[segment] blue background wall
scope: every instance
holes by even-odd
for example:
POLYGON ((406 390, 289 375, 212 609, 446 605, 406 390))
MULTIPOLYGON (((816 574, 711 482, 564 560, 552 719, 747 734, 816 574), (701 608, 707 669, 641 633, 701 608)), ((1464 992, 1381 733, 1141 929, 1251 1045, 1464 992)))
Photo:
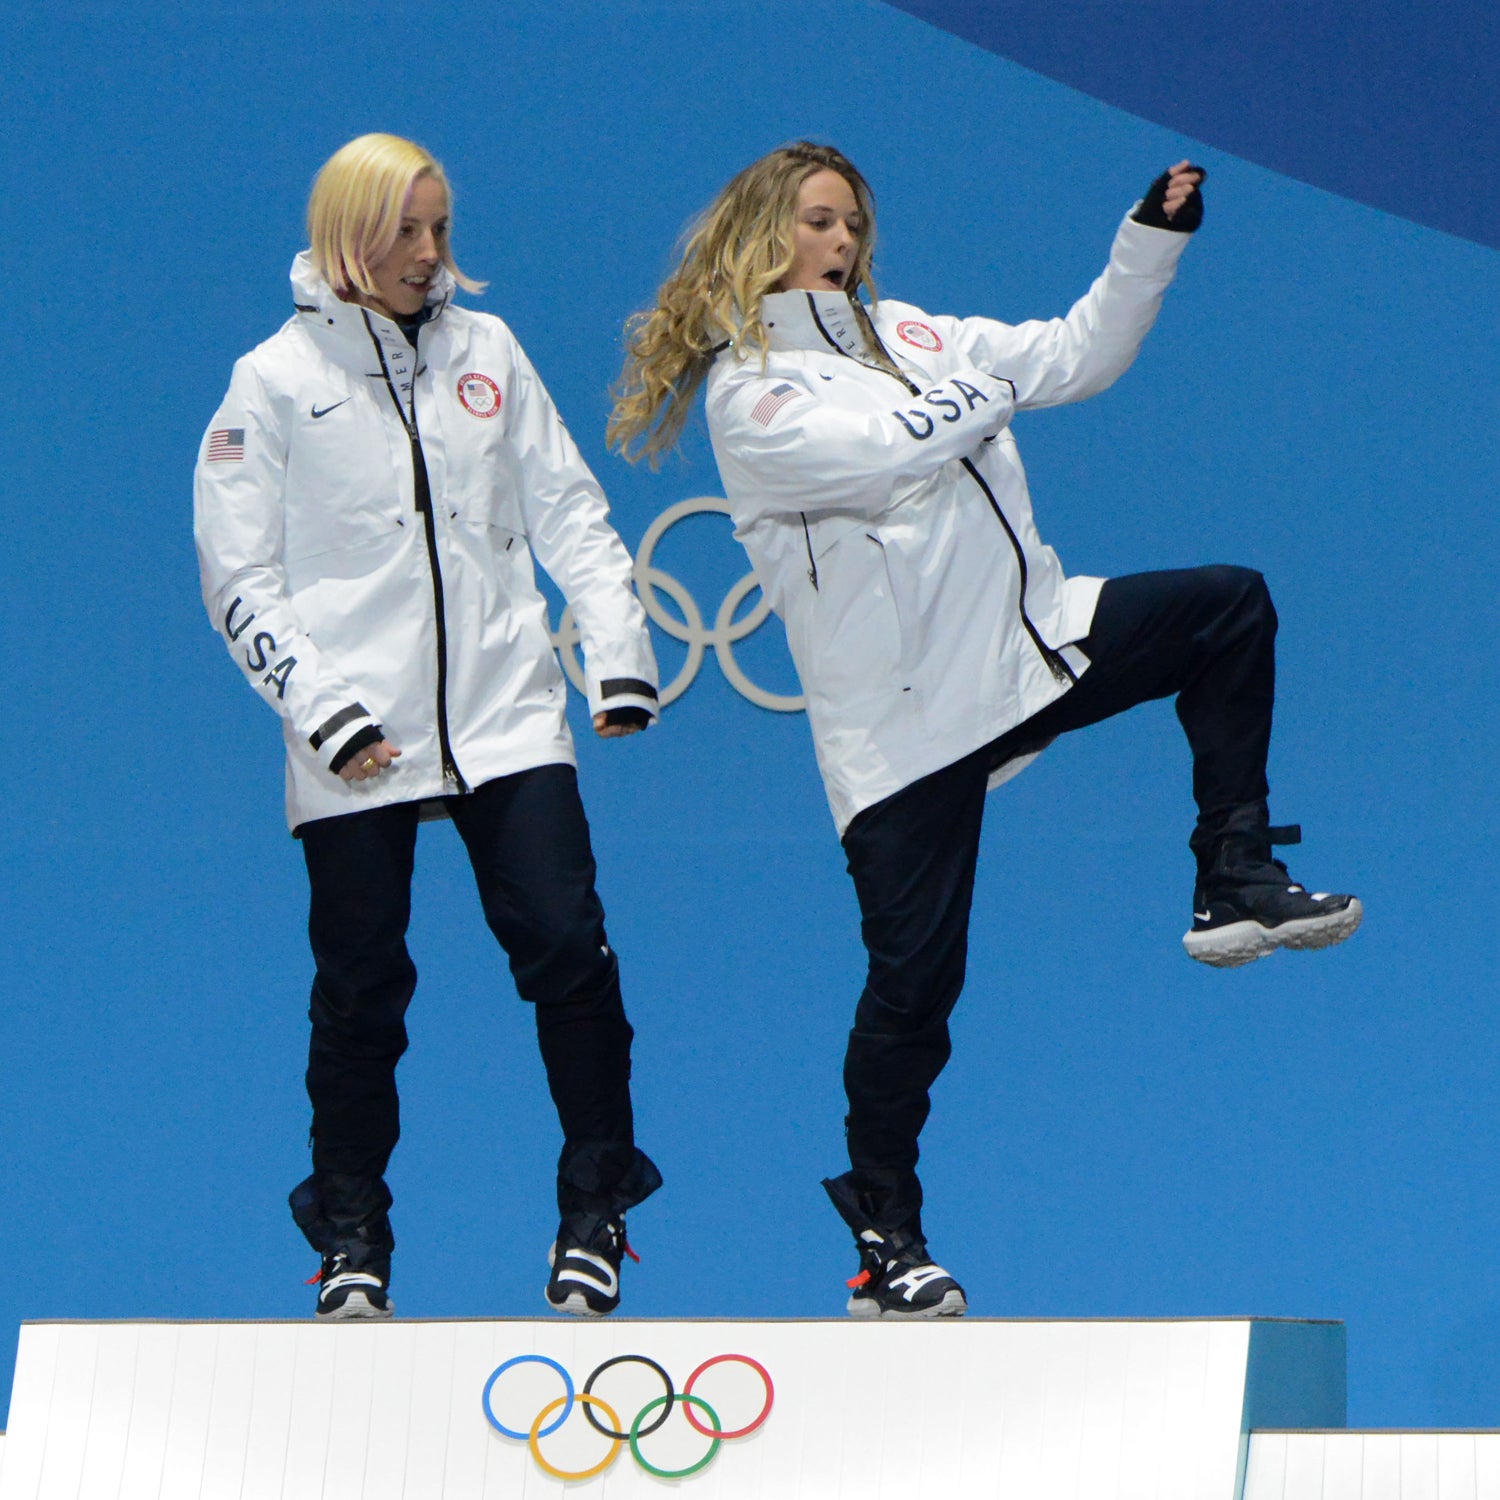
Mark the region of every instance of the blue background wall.
MULTIPOLYGON (((880 286, 930 309, 1016 318, 1063 311, 1101 266, 1116 222, 1163 164, 1187 154, 1209 166, 1208 217, 1137 367, 1096 403, 1018 420, 1044 533, 1080 573, 1235 559, 1269 574, 1283 619, 1273 813, 1308 830, 1293 871, 1364 896, 1366 926, 1346 948, 1217 974, 1188 963, 1178 943, 1189 913, 1187 755, 1165 704, 1065 742, 989 803, 969 984, 925 1149, 931 1237, 985 1315, 1293 1314, 1348 1319, 1353 1423, 1500 1424, 1494 913, 1496 335, 1500 266, 1495 250, 1277 174, 1250 142, 1227 151, 1127 113, 873 0, 715 5, 593 3, 413 11, 392 5, 7 14, 4 132, 11 228, 10 398, 1 410, 8 538, 0 636, 10 775, 0 1088, 0 1331, 39 1316, 302 1316, 312 1264, 283 1207, 305 1164, 303 871, 281 820, 280 739, 201 616, 189 532, 189 470, 234 358, 282 321, 310 176, 345 138, 375 128, 417 136, 444 160, 457 187, 457 251, 527 346, 612 497, 628 543, 671 501, 718 490, 701 427, 659 476, 625 468, 600 441, 623 317, 649 299, 682 223, 742 163, 797 134, 839 141, 874 182, 881 208, 880 286)), ((669 1187, 633 1218, 627 1311, 644 1315, 838 1315, 852 1256, 816 1180, 840 1164, 839 1054, 861 971, 855 909, 800 717, 764 714, 733 694, 712 664, 649 737, 579 749, 606 897, 636 1029, 639 1128, 669 1187)), ((395 1164, 398 1306, 406 1315, 539 1314, 556 1139, 529 1023, 484 929, 451 828, 423 833, 412 944, 422 976, 402 1078, 407 1130, 395 1164)), ((723 523, 704 516, 671 533, 659 557, 710 613, 745 566, 723 523)), ((791 690, 785 652, 768 629, 745 656, 765 685, 791 690)))

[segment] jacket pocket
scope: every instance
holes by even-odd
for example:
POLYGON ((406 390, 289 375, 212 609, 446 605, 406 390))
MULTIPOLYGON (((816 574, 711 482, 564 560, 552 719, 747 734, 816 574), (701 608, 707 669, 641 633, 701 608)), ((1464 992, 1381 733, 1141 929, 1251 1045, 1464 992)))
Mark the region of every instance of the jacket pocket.
MULTIPOLYGON (((506 617, 517 616, 538 605, 545 609, 536 586, 531 553, 525 536, 513 528, 464 519, 452 531, 453 544, 463 556, 465 570, 480 586, 480 617, 492 624, 506 617)), ((512 618, 509 629, 518 622, 512 618)))
POLYGON ((396 449, 385 426, 353 400, 329 408, 320 423, 304 418, 294 430, 287 461, 283 526, 283 555, 288 563, 303 562, 398 533, 408 505, 400 478, 412 468, 404 433, 396 449))
POLYGON ((499 424, 482 423, 467 417, 462 423, 446 415, 443 426, 443 483, 445 500, 452 515, 470 525, 492 525, 519 533, 524 527, 518 459, 499 424))
POLYGON ((817 700, 825 718, 900 690, 901 631, 883 547, 866 523, 854 518, 824 518, 815 524, 811 548, 818 576, 817 587, 802 594, 807 609, 798 612, 798 636, 793 648, 809 698, 817 700))

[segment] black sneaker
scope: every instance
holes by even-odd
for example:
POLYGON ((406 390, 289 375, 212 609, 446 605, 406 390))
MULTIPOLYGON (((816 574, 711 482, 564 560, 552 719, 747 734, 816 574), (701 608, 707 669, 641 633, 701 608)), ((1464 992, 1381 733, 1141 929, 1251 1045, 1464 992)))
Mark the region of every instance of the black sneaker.
POLYGON ((327 1321, 386 1319, 393 1317, 393 1305, 387 1289, 387 1278, 370 1269, 354 1270, 350 1268, 348 1253, 341 1251, 324 1255, 320 1273, 314 1280, 320 1287, 315 1317, 327 1321))
POLYGON ((553 1310, 583 1317, 604 1317, 619 1306, 619 1275, 623 1256, 640 1261, 627 1242, 623 1213, 608 1218, 594 1213, 565 1216, 547 1258, 552 1271, 544 1293, 553 1310))
POLYGON ((320 1272, 307 1283, 320 1286, 315 1316, 321 1320, 386 1319, 394 1313, 388 1292, 392 1251, 395 1243, 387 1215, 392 1199, 382 1178, 314 1173, 293 1189, 288 1200, 296 1223, 321 1259, 320 1272))
POLYGON ((1309 892, 1289 876, 1285 863, 1271 857, 1271 846, 1298 844, 1301 839, 1300 828, 1295 825, 1256 833, 1230 834, 1217 841, 1206 867, 1201 868, 1194 896, 1193 926, 1182 941, 1191 958, 1219 968, 1245 965, 1280 948, 1315 949, 1334 945, 1350 937, 1362 921, 1362 904, 1349 894, 1309 892))
POLYGON ((861 1259, 861 1272, 846 1284, 853 1290, 846 1307, 850 1317, 907 1320, 962 1316, 968 1309, 963 1289, 943 1268, 930 1260, 923 1239, 900 1230, 886 1232, 866 1227, 855 1236, 861 1259))

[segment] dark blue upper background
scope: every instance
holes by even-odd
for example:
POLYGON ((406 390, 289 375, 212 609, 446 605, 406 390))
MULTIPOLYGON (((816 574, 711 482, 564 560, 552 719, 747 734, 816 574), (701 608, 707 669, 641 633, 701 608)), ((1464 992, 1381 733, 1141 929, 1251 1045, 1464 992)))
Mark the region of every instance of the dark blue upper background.
POLYGON ((1370 6, 1366 0, 1224 4, 1222 0, 1024 0, 891 0, 898 8, 1089 95, 1321 188, 1477 242, 1500 248, 1500 103, 1500 11, 1491 0, 1419 0, 1407 6, 1370 6))

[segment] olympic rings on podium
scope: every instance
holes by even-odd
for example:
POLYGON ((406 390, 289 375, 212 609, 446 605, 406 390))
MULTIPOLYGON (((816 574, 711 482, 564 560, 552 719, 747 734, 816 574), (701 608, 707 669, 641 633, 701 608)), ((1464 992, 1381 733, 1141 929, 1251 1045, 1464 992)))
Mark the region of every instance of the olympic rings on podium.
MULTIPOLYGON (((653 564, 655 549, 667 531, 687 517, 702 513, 731 514, 727 500, 699 496, 670 505, 649 525, 638 548, 633 571, 637 592, 647 616, 666 634, 687 647, 686 659, 674 679, 661 690, 659 701, 665 707, 683 694, 697 676, 708 647, 712 647, 724 676, 741 695, 759 707, 778 712, 800 712, 806 707, 803 695, 775 694, 750 680, 734 655, 734 645, 756 632, 771 613, 763 594, 743 618, 735 618, 744 602, 759 586, 752 570, 731 587, 716 611, 712 627, 708 627, 694 597, 679 580, 653 564), (664 606, 657 591, 668 596, 681 612, 680 620, 664 606)), ((577 649, 581 637, 570 606, 550 633, 568 677, 581 692, 587 689, 577 649)))
POLYGON ((522 1354, 506 1359, 490 1374, 483 1389, 482 1406, 487 1421, 501 1435, 525 1443, 537 1465, 550 1476, 566 1481, 583 1481, 604 1472, 627 1444, 639 1466, 655 1476, 668 1479, 683 1479, 707 1467, 723 1442, 750 1435, 766 1422, 774 1402, 773 1378, 760 1362, 742 1354, 726 1353, 706 1359, 694 1369, 680 1393, 666 1370, 654 1360, 638 1354, 616 1355, 602 1362, 590 1373, 580 1392, 566 1368, 546 1355, 522 1354), (766 1392, 760 1410, 749 1423, 733 1430, 725 1430, 715 1408, 691 1389, 706 1372, 720 1363, 742 1363, 760 1376, 766 1392), (563 1383, 563 1393, 544 1404, 525 1431, 505 1425, 496 1415, 491 1400, 497 1382, 507 1372, 523 1364, 539 1364, 555 1372, 563 1383), (571 1472, 557 1467, 541 1452, 541 1440, 557 1431, 567 1420, 576 1405, 581 1407, 590 1425, 610 1443, 607 1455, 592 1467, 571 1472), (623 1424, 614 1407, 593 1392, 594 1385, 610 1368, 625 1363, 643 1364, 661 1379, 665 1393, 647 1402, 628 1424, 623 1424), (711 1440, 703 1456, 684 1468, 672 1470, 655 1466, 641 1451, 641 1440, 660 1430, 676 1404, 694 1430, 711 1440), (712 1425, 706 1425, 693 1411, 696 1406, 712 1425), (595 1408, 608 1420, 608 1427, 595 1416, 595 1408))

